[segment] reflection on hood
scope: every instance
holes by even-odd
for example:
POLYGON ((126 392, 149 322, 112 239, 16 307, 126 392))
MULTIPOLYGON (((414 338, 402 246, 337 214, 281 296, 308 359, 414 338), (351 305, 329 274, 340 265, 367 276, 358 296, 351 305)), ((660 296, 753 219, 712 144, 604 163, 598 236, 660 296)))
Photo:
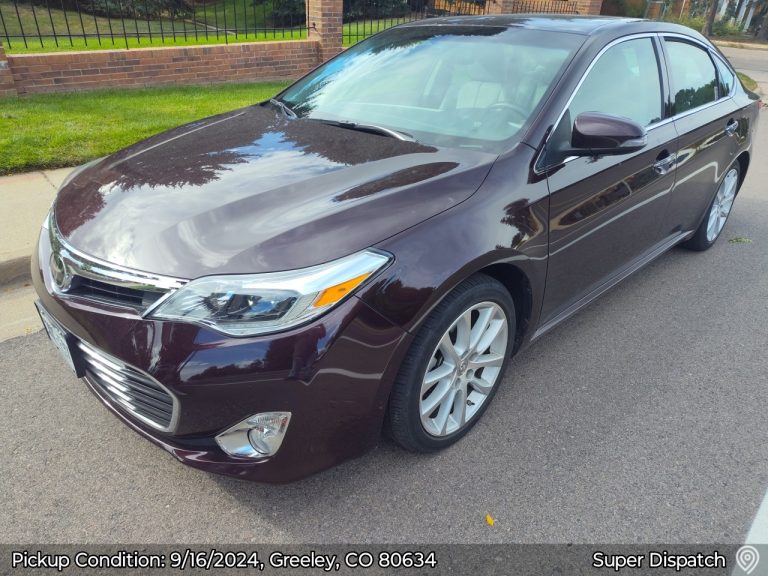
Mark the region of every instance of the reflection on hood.
POLYGON ((444 150, 373 134, 354 131, 307 120, 291 120, 270 108, 254 106, 168 131, 124 150, 85 170, 60 192, 55 211, 58 228, 73 246, 90 255, 133 268, 189 278, 221 271, 266 271, 308 266, 363 249, 458 202, 475 191, 494 157, 469 150, 444 150), (442 175, 463 174, 436 186, 442 175))

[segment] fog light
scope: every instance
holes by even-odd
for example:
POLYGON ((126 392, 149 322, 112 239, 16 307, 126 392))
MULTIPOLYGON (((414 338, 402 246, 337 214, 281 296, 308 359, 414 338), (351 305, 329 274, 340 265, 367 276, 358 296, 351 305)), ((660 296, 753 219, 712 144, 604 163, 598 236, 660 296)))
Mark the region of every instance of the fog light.
POLYGON ((250 458, 262 458, 274 455, 279 450, 290 421, 291 412, 268 412, 254 415, 230 428, 216 437, 216 441, 223 450, 232 456, 250 458))

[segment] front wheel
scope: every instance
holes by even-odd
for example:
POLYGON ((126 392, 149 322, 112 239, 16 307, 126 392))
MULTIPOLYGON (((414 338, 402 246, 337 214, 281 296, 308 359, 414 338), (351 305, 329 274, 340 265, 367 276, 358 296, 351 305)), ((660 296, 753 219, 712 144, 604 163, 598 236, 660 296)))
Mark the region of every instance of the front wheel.
POLYGON ((417 452, 433 452, 455 443, 478 421, 495 394, 509 359, 514 341, 516 321, 514 304, 506 287, 486 275, 477 275, 463 282, 438 305, 421 327, 404 360, 393 388, 389 409, 389 425, 393 438, 405 448, 417 452))
POLYGON ((727 172, 721 183, 705 217, 692 237, 681 245, 695 251, 703 251, 709 249, 716 241, 723 229, 730 213, 737 193, 740 175, 738 164, 734 164, 727 172))

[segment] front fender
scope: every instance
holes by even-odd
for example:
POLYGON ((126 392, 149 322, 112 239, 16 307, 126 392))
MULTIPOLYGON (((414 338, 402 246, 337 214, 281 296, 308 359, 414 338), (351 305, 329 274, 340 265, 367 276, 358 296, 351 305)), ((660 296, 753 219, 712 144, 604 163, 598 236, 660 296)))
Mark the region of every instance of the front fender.
POLYGON ((535 176, 531 169, 535 151, 526 146, 519 146, 508 156, 498 159, 479 191, 464 202, 381 243, 376 246, 395 255, 395 262, 359 295, 362 300, 392 322, 413 334, 436 305, 454 288, 468 277, 491 266, 512 266, 525 275, 531 292, 530 318, 526 319, 529 329, 537 323, 545 283, 548 252, 548 192, 545 180, 535 176))

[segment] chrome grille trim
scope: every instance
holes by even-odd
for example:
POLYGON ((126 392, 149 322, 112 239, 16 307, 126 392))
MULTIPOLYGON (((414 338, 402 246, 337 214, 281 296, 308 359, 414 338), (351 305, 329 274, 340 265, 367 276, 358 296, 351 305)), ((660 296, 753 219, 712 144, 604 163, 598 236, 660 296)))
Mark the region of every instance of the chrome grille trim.
POLYGON ((148 374, 115 358, 78 339, 77 346, 82 353, 82 359, 85 366, 86 376, 91 384, 110 400, 133 417, 152 427, 165 432, 172 432, 176 426, 178 414, 178 400, 167 388, 148 374))
POLYGON ((125 289, 152 293, 156 296, 148 306, 132 302, 124 302, 117 298, 111 299, 107 296, 100 297, 83 294, 67 294, 67 290, 62 290, 53 283, 53 288, 57 295, 65 297, 76 297, 88 300, 104 301, 143 312, 169 293, 185 285, 189 280, 141 271, 110 263, 82 252, 71 246, 59 231, 56 224, 53 209, 48 224, 48 228, 52 254, 60 258, 68 274, 125 289))

